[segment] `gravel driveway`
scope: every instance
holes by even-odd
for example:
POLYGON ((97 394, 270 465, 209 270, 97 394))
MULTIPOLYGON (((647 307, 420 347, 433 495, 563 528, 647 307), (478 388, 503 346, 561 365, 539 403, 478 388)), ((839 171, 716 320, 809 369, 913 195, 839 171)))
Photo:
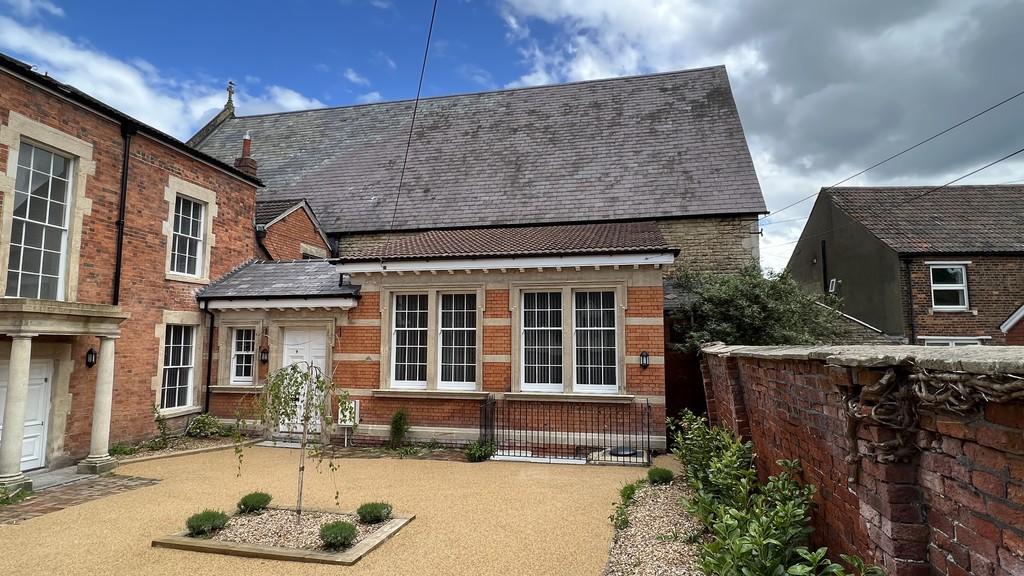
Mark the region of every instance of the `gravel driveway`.
MULTIPOLYGON (((254 490, 270 491, 278 504, 290 504, 293 499, 298 452, 284 448, 246 448, 241 477, 236 477, 236 456, 229 450, 130 464, 118 469, 118 473, 161 479, 159 484, 75 506, 12 526, 0 526, 0 564, 3 574, 227 576, 261 574, 290 575, 344 574, 349 575, 600 575, 605 566, 613 530, 608 519, 621 486, 644 475, 645 468, 536 464, 504 462, 467 463, 442 461, 383 459, 342 459, 337 477, 342 509, 351 510, 366 500, 388 500, 398 513, 415 513, 417 519, 355 566, 344 568, 241 558, 150 548, 150 539, 182 530, 185 517, 208 506, 230 511, 241 494, 254 490)), ((305 504, 312 507, 332 507, 334 490, 328 471, 318 473, 307 463, 305 504)), ((671 458, 661 458, 659 465, 673 466, 671 458)))

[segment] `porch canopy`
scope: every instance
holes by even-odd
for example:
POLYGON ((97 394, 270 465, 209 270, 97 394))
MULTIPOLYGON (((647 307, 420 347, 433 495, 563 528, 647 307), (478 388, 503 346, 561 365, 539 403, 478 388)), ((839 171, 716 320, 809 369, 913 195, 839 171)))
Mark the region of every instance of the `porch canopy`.
POLYGON ((8 489, 31 486, 31 482, 22 474, 20 469, 28 398, 33 337, 42 336, 95 336, 100 338, 96 375, 96 390, 93 407, 90 454, 79 466, 87 471, 96 472, 110 470, 117 463, 109 456, 108 449, 114 374, 114 340, 120 336, 120 324, 130 316, 118 306, 33 299, 11 298, 0 300, 0 333, 11 337, 8 382, 3 409, 3 433, 0 437, 0 486, 8 489))
POLYGON ((338 309, 347 310, 357 306, 360 287, 343 282, 342 277, 331 263, 325 260, 296 260, 292 261, 252 261, 231 272, 204 289, 197 296, 198 301, 208 310, 287 309, 338 309))

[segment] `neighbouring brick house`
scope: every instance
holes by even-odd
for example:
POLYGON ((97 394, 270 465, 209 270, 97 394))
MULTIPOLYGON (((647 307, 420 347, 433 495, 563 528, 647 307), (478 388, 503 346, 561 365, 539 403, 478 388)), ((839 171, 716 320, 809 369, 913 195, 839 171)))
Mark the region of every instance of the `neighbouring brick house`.
POLYGON ((588 417, 650 405, 654 448, 664 449, 665 384, 664 277, 679 265, 708 270, 734 270, 757 257, 756 218, 765 208, 724 68, 718 67, 655 75, 424 99, 410 128, 414 103, 408 101, 243 117, 226 108, 189 141, 200 150, 227 161, 247 133, 264 188, 257 193, 261 206, 304 198, 332 244, 332 262, 250 263, 201 292, 198 299, 217 316, 217 380, 211 388, 211 411, 233 419, 260 390, 261 374, 298 360, 320 366, 359 404, 357 435, 365 440, 386 438, 390 418, 400 408, 409 413, 414 438, 463 441, 479 438, 484 404, 492 399, 523 410, 512 427, 577 434, 588 417), (267 364, 253 371, 251 350, 266 350, 267 364), (551 423, 570 406, 574 422, 551 423))
POLYGON ((889 335, 899 336, 909 343, 933 346, 1024 344, 1024 238, 1024 185, 978 185, 974 186, 924 187, 841 188, 822 189, 787 268, 808 291, 837 293, 843 299, 843 311, 889 335))
MULTIPOLYGON (((154 436, 154 405, 175 428, 204 408, 205 317, 194 298, 197 290, 260 254, 253 225, 258 180, 245 171, 195 149, 13 59, 0 55, 0 293, 0 417, 0 486, 28 484, 22 470, 80 462, 82 470, 106 470, 114 464, 107 451, 110 443, 145 439, 154 436)), ((281 253, 298 254, 298 241, 290 248, 280 241, 281 253)), ((304 241, 315 245, 323 239, 315 233, 304 241)))

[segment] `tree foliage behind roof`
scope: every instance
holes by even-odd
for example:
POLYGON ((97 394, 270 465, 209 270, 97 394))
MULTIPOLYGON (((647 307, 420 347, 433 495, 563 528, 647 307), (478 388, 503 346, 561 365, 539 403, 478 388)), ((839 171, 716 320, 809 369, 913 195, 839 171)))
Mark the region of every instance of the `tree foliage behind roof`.
POLYGON ((682 291, 688 295, 674 319, 681 324, 685 334, 684 345, 689 348, 695 348, 704 343, 718 341, 735 345, 774 345, 829 344, 842 340, 846 330, 838 311, 839 303, 836 297, 817 298, 804 292, 787 272, 763 274, 757 264, 751 263, 736 274, 721 274, 683 270, 675 277, 682 291))

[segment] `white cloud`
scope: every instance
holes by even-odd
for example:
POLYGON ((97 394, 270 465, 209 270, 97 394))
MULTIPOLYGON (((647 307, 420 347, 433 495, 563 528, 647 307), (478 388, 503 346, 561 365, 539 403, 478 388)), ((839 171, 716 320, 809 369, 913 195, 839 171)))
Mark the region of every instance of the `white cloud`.
POLYGON ((460 76, 481 87, 487 89, 493 89, 497 87, 490 72, 478 66, 470 64, 463 64, 458 67, 457 71, 460 76))
POLYGON ((359 95, 356 99, 357 102, 363 104, 379 102, 383 99, 382 95, 377 91, 372 91, 367 93, 359 95))
MULTIPOLYGON (((0 50, 35 64, 38 72, 45 72, 62 82, 69 84, 121 111, 179 138, 186 139, 223 105, 226 97, 224 90, 225 81, 207 79, 171 78, 144 60, 124 61, 77 43, 64 36, 40 26, 28 26, 0 15, 0 50)), ((284 87, 271 85, 259 93, 251 93, 240 87, 235 96, 236 107, 240 115, 322 107, 324 103, 284 87)))
MULTIPOLYGON (((1024 41, 1014 23, 1024 18, 1024 4, 1013 0, 991 0, 985 3, 950 0, 907 0, 903 2, 823 3, 818 0, 760 0, 751 4, 740 0, 502 0, 498 10, 505 23, 507 39, 519 50, 525 71, 508 86, 525 86, 726 64, 768 209, 777 211, 1020 90, 1005 71, 1015 69, 1024 41)), ((1007 107, 868 174, 849 184, 874 185, 891 184, 938 185, 1019 147, 1020 107, 1007 107)), ((765 267, 783 268, 804 224, 800 220, 765 225, 761 245, 765 267)), ((1024 160, 1009 162, 972 178, 973 182, 1001 182, 1024 176, 1024 160)), ((808 200, 765 221, 789 220, 806 216, 814 202, 808 200)))
POLYGON ((64 17, 64 10, 49 0, 3 0, 5 4, 9 5, 15 14, 22 18, 31 18, 45 13, 53 16, 64 17))
POLYGON ((352 68, 347 68, 343 74, 346 79, 350 82, 354 84, 365 86, 369 86, 371 83, 368 79, 360 74, 352 68))
POLYGON ((383 10, 387 10, 392 8, 392 2, 389 0, 370 0, 370 4, 374 7, 383 10))
POLYGON ((383 65, 393 70, 397 69, 397 64, 392 58, 382 51, 379 51, 374 54, 374 61, 383 65))

